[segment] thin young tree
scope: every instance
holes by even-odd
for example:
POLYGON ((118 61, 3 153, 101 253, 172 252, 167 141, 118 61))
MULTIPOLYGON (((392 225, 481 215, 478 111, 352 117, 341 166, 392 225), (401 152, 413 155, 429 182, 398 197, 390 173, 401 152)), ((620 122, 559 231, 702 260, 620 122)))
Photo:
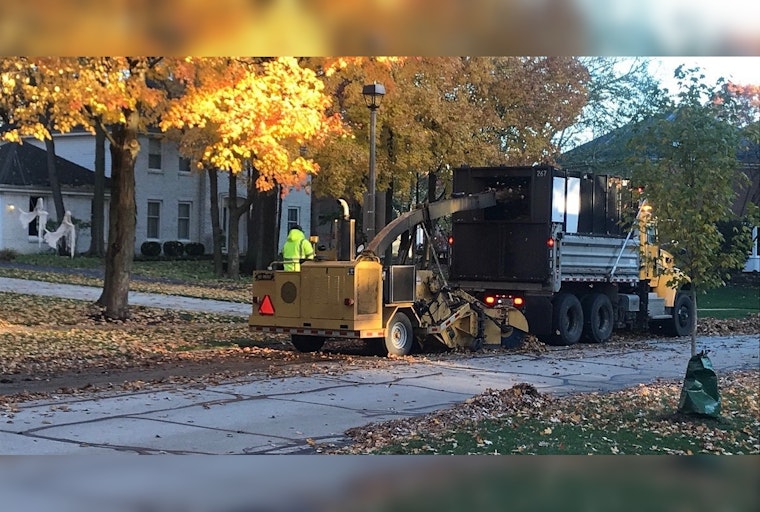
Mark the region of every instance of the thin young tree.
POLYGON ((698 293, 724 284, 725 273, 742 265, 747 255, 741 251, 726 249, 718 224, 731 218, 731 206, 735 197, 734 183, 740 178, 737 157, 739 130, 735 123, 737 103, 720 80, 714 87, 706 84, 698 69, 679 68, 674 73, 679 82, 679 92, 667 109, 649 121, 640 124, 631 142, 634 183, 644 188, 644 195, 654 209, 660 240, 674 256, 676 265, 683 273, 666 276, 673 285, 679 286, 688 297, 691 314, 691 353, 696 354, 697 301, 698 293))

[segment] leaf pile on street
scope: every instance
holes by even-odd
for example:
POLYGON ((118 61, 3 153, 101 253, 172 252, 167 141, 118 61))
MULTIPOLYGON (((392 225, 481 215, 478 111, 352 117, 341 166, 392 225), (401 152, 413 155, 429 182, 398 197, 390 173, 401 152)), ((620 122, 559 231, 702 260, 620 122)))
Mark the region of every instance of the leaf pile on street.
POLYGON ((450 408, 417 417, 372 424, 345 431, 351 442, 349 446, 321 445, 316 446, 318 453, 352 454, 402 453, 407 454, 462 454, 459 445, 467 444, 466 454, 497 454, 500 447, 509 446, 511 454, 572 453, 595 454, 760 454, 760 373, 756 370, 727 373, 719 377, 723 413, 719 419, 676 413, 683 382, 659 381, 609 393, 589 393, 558 397, 538 392, 532 385, 522 383, 503 390, 490 389, 450 408))

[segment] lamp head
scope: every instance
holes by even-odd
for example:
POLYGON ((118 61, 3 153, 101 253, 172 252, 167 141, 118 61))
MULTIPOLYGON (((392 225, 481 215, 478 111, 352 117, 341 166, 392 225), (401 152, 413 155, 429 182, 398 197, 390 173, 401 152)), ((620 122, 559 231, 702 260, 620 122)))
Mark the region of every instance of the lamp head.
POLYGON ((383 85, 376 82, 372 83, 373 84, 364 85, 362 91, 367 107, 371 110, 379 108, 382 98, 385 94, 385 89, 383 85))

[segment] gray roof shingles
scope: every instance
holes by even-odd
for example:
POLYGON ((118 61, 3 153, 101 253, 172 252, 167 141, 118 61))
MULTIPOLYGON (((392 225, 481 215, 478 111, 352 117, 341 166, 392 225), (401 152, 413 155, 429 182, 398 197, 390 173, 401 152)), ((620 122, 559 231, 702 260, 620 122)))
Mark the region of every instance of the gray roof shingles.
MULTIPOLYGON (((50 187, 47 165, 47 152, 31 144, 7 143, 0 146, 0 185, 50 187)), ((59 182, 62 187, 91 188, 94 184, 94 172, 75 163, 56 156, 56 166, 59 182)), ((110 180, 106 177, 106 186, 108 189, 110 180)))

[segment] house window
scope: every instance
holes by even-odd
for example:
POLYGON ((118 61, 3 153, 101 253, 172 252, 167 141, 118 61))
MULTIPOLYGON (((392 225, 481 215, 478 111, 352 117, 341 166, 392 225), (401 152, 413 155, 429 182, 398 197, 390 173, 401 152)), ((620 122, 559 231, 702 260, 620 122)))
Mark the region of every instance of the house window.
POLYGON ((287 213, 287 230, 289 231, 295 227, 295 226, 300 224, 299 221, 299 208, 295 207, 289 207, 287 213))
POLYGON ((152 239, 160 239, 160 215, 161 203, 157 201, 148 201, 147 206, 147 238, 152 239))
POLYGON ((178 225, 177 236, 178 240, 190 240, 190 226, 191 204, 190 202, 178 202, 178 225))
POLYGON ((162 170, 162 164, 161 140, 157 138, 148 138, 148 165, 149 169, 156 170, 162 170))
POLYGON ((179 157, 179 172, 182 173, 190 173, 191 171, 191 162, 189 158, 179 157))

